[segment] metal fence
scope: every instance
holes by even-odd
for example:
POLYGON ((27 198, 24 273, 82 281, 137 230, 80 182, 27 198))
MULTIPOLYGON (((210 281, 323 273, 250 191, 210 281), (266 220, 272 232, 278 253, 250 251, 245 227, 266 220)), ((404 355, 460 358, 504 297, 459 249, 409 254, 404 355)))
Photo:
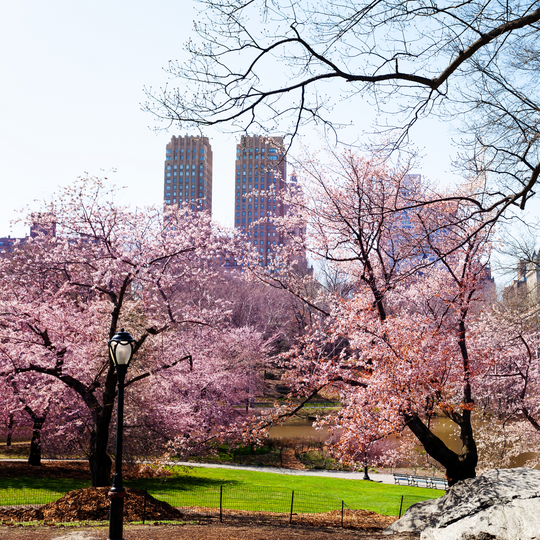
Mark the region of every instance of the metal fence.
MULTIPOLYGON (((163 501, 180 510, 186 519, 218 520, 222 522, 241 521, 245 520, 263 522, 267 521, 294 524, 303 524, 315 526, 331 526, 373 528, 384 528, 390 523, 385 517, 360 509, 355 509, 339 498, 318 493, 278 489, 262 486, 239 487, 224 485, 210 488, 191 490, 181 490, 164 487, 160 489, 153 488, 146 493, 159 501, 163 501)), ((43 505, 57 500, 66 494, 55 489, 45 490, 28 488, 21 484, 0 489, 0 507, 30 505, 43 505)), ((401 516, 408 507, 427 498, 407 495, 398 495, 388 500, 387 513, 401 516)), ((138 512, 145 519, 154 519, 149 516, 145 518, 146 510, 138 512)), ((146 497, 143 503, 144 509, 148 506, 146 497)))

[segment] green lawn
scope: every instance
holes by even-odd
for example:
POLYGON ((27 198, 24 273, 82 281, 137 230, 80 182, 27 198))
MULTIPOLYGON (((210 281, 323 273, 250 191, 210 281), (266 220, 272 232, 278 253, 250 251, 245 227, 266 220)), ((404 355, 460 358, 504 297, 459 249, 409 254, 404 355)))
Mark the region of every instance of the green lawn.
MULTIPOLYGON (((221 495, 224 508, 262 511, 289 512, 294 490, 294 512, 325 512, 340 509, 342 499, 349 508, 369 510, 388 515, 397 515, 403 498, 403 510, 418 501, 441 496, 444 492, 439 490, 382 484, 367 481, 305 476, 298 476, 229 469, 191 468, 176 467, 172 476, 165 479, 148 479, 125 482, 126 486, 147 489, 150 494, 175 506, 192 506, 219 507, 221 495)), ((88 486, 89 482, 80 480, 39 478, 0 478, 0 506, 31 504, 45 504, 59 498, 66 492, 88 486)))
POLYGON ((33 477, 6 477, 0 479, 0 506, 44 504, 57 500, 66 493, 73 490, 87 487, 91 485, 89 481, 69 479, 37 478, 33 477))
POLYGON ((229 469, 194 468, 188 469, 179 467, 174 469, 174 475, 165 480, 147 479, 135 482, 125 482, 128 486, 145 488, 159 499, 165 500, 174 506, 189 506, 193 505, 215 507, 219 506, 220 486, 223 486, 223 505, 228 508, 241 508, 242 505, 266 511, 280 511, 284 507, 290 507, 291 491, 295 490, 295 508, 299 511, 316 511, 309 509, 329 505, 328 510, 340 508, 342 499, 350 508, 365 509, 388 515, 398 515, 402 496, 404 496, 404 508, 421 500, 436 498, 444 494, 441 490, 390 485, 367 481, 307 476, 298 476, 229 469))

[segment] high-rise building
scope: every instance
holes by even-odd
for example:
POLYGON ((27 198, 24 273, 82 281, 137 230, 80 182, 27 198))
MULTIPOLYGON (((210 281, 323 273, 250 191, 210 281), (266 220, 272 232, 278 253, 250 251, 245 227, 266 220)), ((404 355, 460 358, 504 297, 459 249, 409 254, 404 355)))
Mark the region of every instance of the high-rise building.
POLYGON ((212 163, 213 163, 211 146, 207 137, 187 136, 173 136, 166 148, 166 157, 164 169, 164 204, 182 205, 186 203, 193 209, 212 210, 212 163))
POLYGON ((242 229, 248 236, 252 244, 258 251, 261 264, 266 266, 271 253, 283 240, 273 223, 273 217, 283 217, 285 209, 272 195, 272 191, 279 192, 286 187, 286 165, 282 137, 243 136, 236 149, 234 222, 236 227, 242 229))

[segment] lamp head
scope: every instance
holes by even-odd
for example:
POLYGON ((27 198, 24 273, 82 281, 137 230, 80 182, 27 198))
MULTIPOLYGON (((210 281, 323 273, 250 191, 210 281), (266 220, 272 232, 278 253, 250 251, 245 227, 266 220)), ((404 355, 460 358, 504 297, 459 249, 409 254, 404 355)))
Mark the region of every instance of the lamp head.
POLYGON ((135 341, 129 333, 122 330, 113 336, 113 337, 108 343, 110 357, 116 367, 121 366, 128 366, 132 357, 135 341))

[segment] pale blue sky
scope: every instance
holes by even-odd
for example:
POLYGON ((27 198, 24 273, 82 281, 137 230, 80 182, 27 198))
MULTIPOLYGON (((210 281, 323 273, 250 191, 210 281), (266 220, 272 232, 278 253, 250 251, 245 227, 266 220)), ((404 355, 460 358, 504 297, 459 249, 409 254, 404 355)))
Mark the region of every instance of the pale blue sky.
MULTIPOLYGON (((141 111, 141 105, 145 100, 143 86, 161 87, 168 79, 163 69, 169 60, 182 60, 184 44, 190 34, 195 13, 193 0, 46 0, 11 0, 0 7, 0 71, 2 75, 0 129, 0 236, 10 233, 9 221, 17 216, 15 211, 54 192, 59 185, 66 185, 85 173, 109 176, 117 185, 126 186, 125 199, 132 205, 162 204, 164 148, 171 135, 185 134, 174 128, 156 134, 150 127, 156 126, 153 117, 141 111)), ((208 131, 214 152, 214 218, 222 224, 232 225, 235 137, 208 131)), ((422 125, 414 134, 414 140, 427 156, 421 172, 435 180, 448 181, 452 149, 446 125, 431 122, 422 125)), ((10 230, 12 235, 22 236, 28 231, 19 228, 10 230)), ((353 134, 362 137, 362 127, 357 123, 353 134)))

